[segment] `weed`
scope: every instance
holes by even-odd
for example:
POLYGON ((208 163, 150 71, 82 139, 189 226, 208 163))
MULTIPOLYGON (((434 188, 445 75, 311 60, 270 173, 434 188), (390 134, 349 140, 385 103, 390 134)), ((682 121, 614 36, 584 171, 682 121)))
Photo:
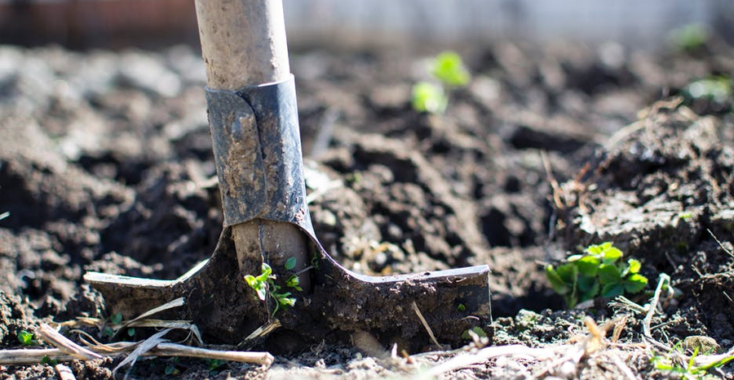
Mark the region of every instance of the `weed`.
POLYGON ((206 360, 210 374, 213 376, 217 375, 219 371, 226 363, 227 362, 219 359, 206 359, 206 360))
POLYGON ((414 109, 419 112, 426 112, 434 114, 440 114, 444 112, 448 103, 448 97, 441 86, 428 82, 419 82, 412 88, 412 105, 414 109))
POLYGON ((546 274, 554 290, 563 296, 569 309, 575 307, 578 303, 593 299, 598 295, 610 298, 627 293, 633 294, 642 291, 647 285, 648 279, 639 273, 642 264, 637 260, 631 258, 626 262, 620 260, 624 254, 610 242, 606 242, 599 245, 591 245, 584 250, 585 254, 577 254, 568 257, 565 263, 561 264, 557 268, 550 264, 546 266, 546 274))
POLYGON ((457 54, 453 52, 443 52, 431 61, 430 66, 430 73, 434 82, 429 82, 423 81, 415 84, 412 91, 412 107, 418 112, 426 112, 436 114, 444 113, 449 101, 449 92, 454 89, 466 86, 469 82, 472 76, 464 66, 461 57, 457 54))
MULTIPOLYGON (((285 291, 281 291, 282 287, 275 283, 276 276, 272 272, 272 268, 267 264, 263 262, 261 274, 257 277, 250 275, 245 275, 245 280, 250 287, 254 290, 261 301, 266 301, 268 294, 274 302, 275 300, 275 308, 272 313, 272 317, 281 308, 291 307, 295 305, 296 299, 291 296, 291 292, 285 291)), ((297 291, 302 291, 299 285, 299 279, 297 275, 293 274, 286 280, 286 287, 291 288, 297 291)), ((295 266, 296 262, 295 258, 290 258, 286 261, 285 268, 291 271, 295 266)))
POLYGON ((34 336, 34 334, 30 332, 25 330, 21 330, 18 335, 18 339, 21 344, 25 346, 30 346, 37 345, 38 343, 34 336))
POLYGON ((41 362, 42 364, 46 364, 52 366, 54 366, 58 364, 58 360, 56 359, 50 359, 50 357, 46 355, 42 357, 41 362))
POLYGON ((684 96, 688 101, 702 99, 722 103, 726 102, 732 95, 732 87, 731 78, 726 75, 722 75, 718 76, 713 76, 703 79, 695 81, 689 84, 684 88, 683 93, 684 96))
POLYGON ((700 351, 700 347, 695 348, 690 358, 686 360, 683 354, 683 349, 680 344, 677 344, 670 353, 664 356, 656 355, 650 359, 656 369, 676 374, 678 378, 696 380, 716 377, 709 373, 709 370, 721 367, 734 359, 734 355, 715 355, 715 360, 708 361, 704 359, 705 364, 695 364, 700 351))
POLYGON ((677 216, 682 220, 687 220, 692 218, 693 214, 690 212, 682 212, 677 216))
POLYGON ((682 52, 692 52, 704 46, 709 41, 709 34, 704 26, 696 24, 690 24, 674 30, 670 34, 670 39, 671 43, 676 50, 682 52))
POLYGON ((477 326, 475 326, 470 330, 466 330, 462 333, 461 338, 465 340, 469 340, 472 339, 470 331, 480 337, 486 338, 487 336, 483 329, 477 326))

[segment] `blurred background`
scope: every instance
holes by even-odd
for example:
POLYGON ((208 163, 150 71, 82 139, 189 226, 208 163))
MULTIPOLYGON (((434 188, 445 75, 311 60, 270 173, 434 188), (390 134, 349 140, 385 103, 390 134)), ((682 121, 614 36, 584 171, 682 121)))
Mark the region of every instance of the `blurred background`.
MULTIPOLYGON (((289 42, 295 48, 314 45, 353 48, 375 45, 396 45, 426 42, 456 44, 500 39, 531 41, 560 40, 591 43, 614 40, 628 47, 656 48, 666 41, 671 31, 683 25, 698 24, 730 41, 734 38, 734 2, 727 0, 620 0, 598 1, 572 0, 449 0, 437 1, 415 0, 284 0, 289 42)), ((198 38, 193 0, 0 0, 0 43, 30 45, 57 43, 66 47, 81 49, 98 47, 119 48, 133 46, 153 48, 176 43, 198 44, 198 38)))

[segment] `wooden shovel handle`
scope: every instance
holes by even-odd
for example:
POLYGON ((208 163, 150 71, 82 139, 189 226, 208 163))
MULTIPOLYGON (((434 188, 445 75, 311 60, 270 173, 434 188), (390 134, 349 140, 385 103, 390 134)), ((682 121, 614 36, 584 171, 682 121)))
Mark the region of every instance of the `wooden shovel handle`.
POLYGON ((248 85, 257 85, 285 80, 290 74, 283 9, 281 0, 196 0, 195 4, 203 57, 206 67, 209 88, 217 90, 237 90, 248 85))
MULTIPOLYGON (((246 86, 278 82, 289 78, 290 74, 282 0, 195 0, 203 58, 206 66, 208 88, 215 90, 238 90, 246 86)), ((282 267, 288 258, 295 257, 297 261, 294 271, 299 271, 308 265, 308 247, 305 236, 296 226, 286 223, 257 219, 233 226, 233 236, 241 273, 257 275, 263 260, 275 268, 282 267)), ((309 275, 305 273, 300 276, 301 287, 307 292, 310 287, 309 275)))

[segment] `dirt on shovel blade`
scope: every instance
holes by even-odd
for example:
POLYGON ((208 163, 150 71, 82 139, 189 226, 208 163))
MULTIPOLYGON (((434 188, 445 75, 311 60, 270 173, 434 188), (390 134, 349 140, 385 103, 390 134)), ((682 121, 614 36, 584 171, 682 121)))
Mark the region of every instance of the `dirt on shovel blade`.
MULTIPOLYGON (((515 378, 532 375, 565 378, 669 378, 674 373, 651 358, 681 359, 666 351, 643 345, 644 311, 599 299, 569 312, 546 278, 544 264, 559 260, 581 247, 609 241, 642 264, 640 272, 649 279, 647 290, 627 297, 640 306, 650 302, 660 274, 670 275, 674 295, 664 299, 651 321, 651 337, 689 356, 700 345, 700 356, 728 351, 734 344, 732 275, 734 227, 734 122, 730 79, 722 82, 727 90, 701 96, 702 81, 734 73, 734 50, 714 41, 692 51, 630 51, 609 44, 596 48, 563 44, 532 46, 505 44, 458 49, 473 76, 469 86, 454 92, 444 115, 417 114, 411 107, 411 86, 421 78, 413 69, 440 50, 346 53, 310 51, 292 53, 291 64, 296 80, 310 210, 317 236, 328 251, 347 268, 369 275, 421 272, 484 264, 490 265, 494 335, 489 342, 464 338, 468 351, 406 352, 386 346, 367 334, 356 334, 337 343, 329 339, 303 347, 276 331, 267 344, 251 348, 279 352, 272 367, 190 358, 140 358, 130 371, 131 377, 149 379, 392 377, 441 375, 447 378, 515 378), (594 329, 596 325, 609 330, 605 342, 594 329)), ((204 67, 198 54, 186 46, 155 52, 74 52, 56 48, 0 48, 0 141, 0 343, 3 349, 30 348, 18 338, 47 322, 67 322, 83 316, 113 323, 100 296, 81 281, 86 270, 167 280, 177 278, 213 252, 223 225, 204 99, 204 67)), ((64 362, 78 379, 111 379, 120 358, 64 362)), ((0 379, 58 378, 59 369, 47 360, 33 365, 0 365, 0 379)), ((114 338, 139 342, 156 331, 138 327, 114 338)), ((109 343, 104 327, 81 326, 92 338, 109 343)), ((708 372, 734 379, 728 365, 708 372)), ((80 336, 64 326, 60 332, 79 344, 80 336)), ((439 350, 429 341, 420 351, 439 350)), ((416 330, 425 328, 416 316, 416 330)))

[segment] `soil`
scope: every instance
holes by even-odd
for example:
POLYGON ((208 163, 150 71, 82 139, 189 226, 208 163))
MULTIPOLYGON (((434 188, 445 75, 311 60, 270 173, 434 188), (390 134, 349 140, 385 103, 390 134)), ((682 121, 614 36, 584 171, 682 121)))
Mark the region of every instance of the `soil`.
MULTIPOLYGON (((539 349, 575 341, 587 331, 582 318, 587 315, 601 325, 625 314, 619 343, 640 343, 643 316, 602 298, 582 309, 566 310, 563 299, 552 291, 543 266, 588 245, 608 241, 643 263, 641 272, 651 280, 647 291, 630 298, 641 305, 649 302, 660 274, 669 274, 675 293, 653 319, 652 337, 671 346, 692 336, 712 338, 723 351, 734 347, 733 239, 734 229, 734 119, 731 92, 719 98, 692 98, 685 90, 688 84, 710 76, 734 73, 734 50, 714 40, 694 51, 629 51, 613 44, 592 47, 569 44, 531 45, 498 44, 458 48, 473 75, 470 86, 454 91, 445 115, 417 114, 410 106, 411 84, 426 78, 423 61, 441 50, 344 52, 316 50, 292 52, 291 65, 296 78, 307 187, 312 199, 309 206, 318 239, 337 261, 358 273, 382 275, 431 271, 482 264, 489 264, 493 318, 490 346, 520 344, 539 349)), ((197 53, 186 45, 152 51, 69 51, 56 47, 30 49, 2 46, 0 58, 0 213, 10 212, 0 223, 0 347, 21 348, 17 335, 44 322, 66 322, 82 316, 109 318, 102 297, 81 279, 86 271, 173 280, 213 253, 222 229, 222 215, 204 103, 204 67, 197 53)), ((458 354, 451 350, 406 359, 383 357, 386 349, 370 338, 347 340, 317 342, 277 354, 273 367, 162 358, 137 363, 129 374, 135 378, 307 378, 411 376, 458 354)), ((626 375, 612 355, 589 355, 570 368, 541 371, 548 363, 496 358, 448 372, 444 377, 516 379, 533 373, 560 378, 614 378, 626 375)), ((121 359, 68 363, 76 378, 109 379, 121 359)), ((671 374, 651 365, 649 349, 627 351, 626 364, 639 378, 663 378, 671 374)), ((33 366, 0 366, 0 379, 55 378, 55 368, 40 363, 33 366)), ((734 379, 734 373, 723 366, 721 376, 734 379)), ((99 339, 107 338, 97 330, 86 329, 99 339)), ((62 333, 77 341, 79 337, 62 328, 62 333)), ((218 337, 204 337, 208 343, 218 343, 218 337)))

